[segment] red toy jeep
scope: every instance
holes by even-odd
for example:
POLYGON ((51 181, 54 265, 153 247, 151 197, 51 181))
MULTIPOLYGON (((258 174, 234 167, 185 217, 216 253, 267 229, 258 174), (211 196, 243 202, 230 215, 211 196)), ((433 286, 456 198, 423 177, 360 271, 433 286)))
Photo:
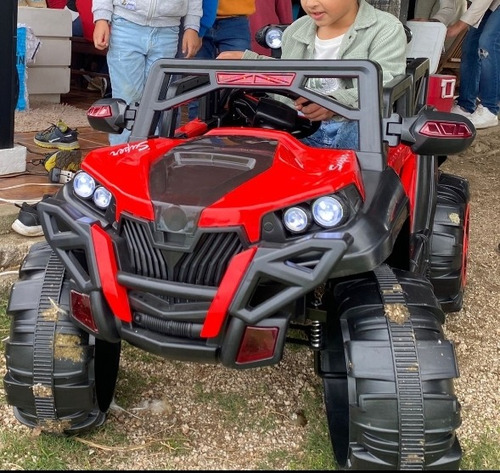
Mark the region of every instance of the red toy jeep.
POLYGON ((88 111, 90 125, 105 132, 132 131, 128 144, 91 151, 73 180, 38 205, 46 242, 34 245, 24 261, 10 295, 8 311, 13 320, 6 346, 7 372, 3 381, 8 401, 21 423, 51 432, 74 433, 103 424, 113 397, 122 341, 169 359, 221 364, 238 370, 279 363, 286 343, 306 343, 315 353, 315 370, 324 382, 324 397, 335 458, 342 469, 459 469, 462 452, 455 432, 461 421, 459 404, 452 384, 458 373, 453 343, 445 338, 442 328, 446 312, 460 310, 466 278, 469 196, 467 180, 439 171, 443 157, 466 149, 476 134, 467 118, 427 107, 428 59, 410 60, 406 74, 382 88, 380 67, 371 61, 201 61, 168 59, 154 63, 141 102, 129 106, 119 99, 100 99, 88 111), (317 128, 278 98, 302 96, 358 123, 359 150, 318 149, 299 141, 317 128), (350 78, 357 83, 359 107, 350 109, 307 86, 311 78, 350 78), (181 117, 187 103, 199 99, 199 118, 186 124, 181 117))

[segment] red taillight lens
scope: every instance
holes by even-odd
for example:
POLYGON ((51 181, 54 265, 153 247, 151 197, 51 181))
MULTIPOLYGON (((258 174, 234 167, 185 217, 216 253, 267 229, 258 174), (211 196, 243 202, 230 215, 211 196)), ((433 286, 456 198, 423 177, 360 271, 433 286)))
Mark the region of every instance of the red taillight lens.
POLYGON ((73 290, 70 290, 70 304, 73 317, 96 334, 98 331, 91 309, 90 298, 87 294, 83 294, 73 290))
POLYGON ((99 105, 97 106, 92 106, 88 109, 87 114, 87 116, 97 118, 108 118, 112 116, 112 111, 110 106, 108 105, 99 105))
POLYGON ((432 137, 449 138, 469 138, 472 136, 472 132, 466 124, 462 123, 453 122, 435 121, 426 121, 420 130, 419 133, 423 135, 432 137))
POLYGON ((247 326, 238 353, 236 360, 237 363, 248 363, 268 359, 273 357, 279 332, 279 328, 275 327, 257 327, 247 326))

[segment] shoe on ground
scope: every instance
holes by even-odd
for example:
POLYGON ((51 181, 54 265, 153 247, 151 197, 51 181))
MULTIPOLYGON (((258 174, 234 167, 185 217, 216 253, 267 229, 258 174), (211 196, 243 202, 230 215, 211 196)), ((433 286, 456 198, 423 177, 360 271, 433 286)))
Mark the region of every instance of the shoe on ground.
POLYGON ((108 87, 108 82, 106 78, 99 76, 95 76, 97 77, 90 78, 90 77, 87 79, 89 83, 87 87, 87 90, 100 92, 102 98, 105 95, 108 87))
POLYGON ((22 205, 15 204, 20 210, 17 219, 13 223, 11 227, 15 232, 21 235, 30 237, 43 235, 43 231, 37 211, 37 204, 31 205, 23 201, 22 205))
POLYGON ((46 155, 43 161, 43 165, 47 172, 49 172, 54 168, 58 168, 62 170, 75 172, 79 170, 82 160, 82 153, 80 149, 75 150, 60 150, 50 153, 46 155))
POLYGON ((453 113, 458 114, 470 119, 470 118, 472 115, 473 114, 468 112, 456 103, 452 106, 452 107, 450 111, 453 113))
POLYGON ((57 124, 52 124, 51 126, 35 135, 34 140, 35 144, 41 147, 48 148, 66 150, 73 150, 81 148, 78 141, 78 131, 69 127, 60 119, 57 124))
POLYGON ((469 119, 473 124, 476 129, 482 129, 497 126, 498 124, 498 116, 493 113, 487 108, 483 106, 479 105, 474 112, 469 118, 469 119))

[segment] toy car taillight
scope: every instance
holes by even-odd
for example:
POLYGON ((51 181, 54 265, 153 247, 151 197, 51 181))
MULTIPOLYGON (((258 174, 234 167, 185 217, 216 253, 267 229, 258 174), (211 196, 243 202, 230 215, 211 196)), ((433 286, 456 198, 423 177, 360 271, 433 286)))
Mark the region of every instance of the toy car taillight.
POLYGON ((108 105, 96 106, 94 105, 89 108, 87 112, 87 116, 97 118, 108 118, 112 116, 112 111, 110 106, 108 105))
POLYGON ((473 132, 465 123, 461 123, 440 121, 429 121, 424 124, 420 130, 421 134, 432 137, 449 138, 469 138, 473 136, 473 132))
POLYGON ((87 118, 91 127, 97 130, 109 133, 121 133, 125 127, 125 123, 126 119, 125 115, 128 109, 127 103, 123 99, 109 98, 104 98, 95 102, 87 111, 87 118))

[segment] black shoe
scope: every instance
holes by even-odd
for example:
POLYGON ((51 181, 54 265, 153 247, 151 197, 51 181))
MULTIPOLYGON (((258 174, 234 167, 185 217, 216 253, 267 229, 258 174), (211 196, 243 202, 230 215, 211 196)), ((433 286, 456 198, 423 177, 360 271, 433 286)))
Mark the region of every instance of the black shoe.
POLYGON ((57 124, 52 124, 51 126, 35 135, 34 141, 38 146, 46 148, 54 148, 64 150, 73 150, 81 148, 78 141, 78 130, 69 128, 62 120, 59 120, 57 124))
MULTIPOLYGON (((21 209, 20 210, 17 219, 12 223, 11 227, 15 232, 24 236, 43 236, 43 231, 37 209, 37 203, 31 205, 25 202, 20 205, 14 204, 21 209)), ((46 194, 42 197, 42 201, 51 195, 50 194, 46 194)))

